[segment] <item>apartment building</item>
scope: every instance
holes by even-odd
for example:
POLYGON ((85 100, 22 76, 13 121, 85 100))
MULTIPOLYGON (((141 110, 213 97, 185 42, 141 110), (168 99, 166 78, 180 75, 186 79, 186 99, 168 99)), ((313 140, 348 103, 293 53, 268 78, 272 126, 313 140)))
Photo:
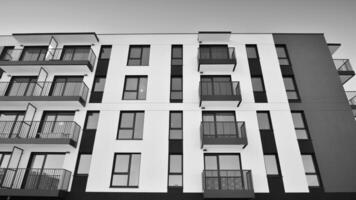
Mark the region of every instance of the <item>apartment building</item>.
POLYGON ((71 200, 122 199, 126 200, 161 199, 315 199, 356 199, 356 133, 356 93, 344 90, 343 85, 355 74, 348 59, 333 59, 332 55, 341 45, 327 43, 323 34, 243 34, 227 32, 202 32, 187 34, 100 34, 89 33, 17 33, 0 37, 0 199, 60 199, 71 200))

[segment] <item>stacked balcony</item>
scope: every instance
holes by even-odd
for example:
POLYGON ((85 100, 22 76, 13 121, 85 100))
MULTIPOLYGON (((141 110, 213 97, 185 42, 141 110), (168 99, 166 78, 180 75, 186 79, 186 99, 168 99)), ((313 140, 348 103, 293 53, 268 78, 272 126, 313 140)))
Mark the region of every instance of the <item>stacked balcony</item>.
POLYGON ((341 81, 343 85, 344 84, 349 80, 355 75, 355 73, 350 63, 349 59, 333 59, 334 63, 339 75, 341 81))
POLYGON ((235 70, 236 66, 236 61, 235 48, 231 47, 229 47, 226 45, 202 45, 199 47, 198 56, 198 71, 201 72, 208 72, 212 71, 221 72, 232 72, 235 70))
POLYGON ((238 107, 240 104, 242 99, 241 96, 240 86, 238 81, 216 81, 212 83, 213 82, 207 81, 200 81, 199 88, 200 102, 200 106, 202 107, 219 106, 238 107))

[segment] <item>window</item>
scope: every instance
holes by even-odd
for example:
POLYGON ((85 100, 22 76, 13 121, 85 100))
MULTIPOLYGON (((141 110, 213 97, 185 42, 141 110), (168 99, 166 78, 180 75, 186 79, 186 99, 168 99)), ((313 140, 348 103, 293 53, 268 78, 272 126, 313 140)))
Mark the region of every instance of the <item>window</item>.
POLYGON ((147 76, 136 76, 138 77, 130 76, 126 76, 125 79, 124 91, 123 96, 123 100, 144 100, 146 99, 147 81, 147 76))
POLYGON ((235 112, 225 111, 224 112, 218 111, 212 112, 214 111, 203 111, 202 116, 202 120, 203 120, 201 128, 202 128, 204 138, 205 137, 216 138, 220 137, 225 138, 235 136, 239 135, 238 134, 238 129, 235 116, 235 112))
POLYGON ((5 61, 11 61, 15 59, 13 56, 14 48, 13 46, 9 47, 11 46, 8 46, 3 48, 1 53, 0 56, 0 60, 5 61))
POLYGON ((93 92, 103 92, 104 90, 106 79, 106 77, 95 77, 94 82, 94 87, 93 92))
POLYGON ((300 101, 299 96, 296 86, 295 81, 293 77, 283 77, 284 84, 285 86, 288 99, 289 100, 294 101, 298 101, 299 99, 300 101))
POLYGON ((5 96, 30 96, 34 95, 34 90, 36 86, 37 78, 38 77, 33 76, 29 77, 21 76, 13 76, 11 79, 10 83, 6 91, 5 96))
POLYGON ((183 96, 183 91, 182 77, 171 77, 171 90, 170 101, 173 102, 182 102, 183 96))
POLYGON ((285 45, 276 45, 277 56, 278 56, 280 66, 290 66, 290 63, 286 47, 285 45))
POLYGON ((114 161, 112 173, 111 183, 111 187, 138 187, 139 183, 140 166, 141 158, 141 154, 136 153, 122 154, 116 153, 114 157, 114 161))
POLYGON ((67 61, 72 60, 87 60, 89 59, 90 49, 91 51, 90 46, 65 46, 62 53, 61 60, 67 61))
POLYGON ((90 154, 80 154, 79 159, 78 167, 77 172, 77 174, 88 174, 89 172, 91 160, 92 155, 90 154))
POLYGON ((201 90, 200 88, 201 95, 211 96, 214 95, 224 95, 228 96, 233 95, 235 94, 234 90, 234 86, 230 76, 201 76, 201 80, 200 84, 201 90))
POLYGON ((251 78, 253 90, 255 92, 265 92, 265 86, 264 88, 263 78, 260 76, 255 76, 251 77, 251 78))
POLYGON ((149 65, 150 47, 149 45, 130 45, 129 52, 128 61, 127 65, 130 66, 147 66, 149 65))
POLYGON ((172 45, 172 51, 171 66, 174 66, 179 65, 179 66, 183 65, 183 46, 181 45, 172 45))
POLYGON ((247 55, 248 59, 259 59, 259 57, 257 49, 257 45, 246 45, 246 47, 247 55))
POLYGON ((315 161, 313 155, 307 154, 303 155, 302 154, 302 158, 305 171, 307 180, 309 187, 319 187, 320 185, 320 183, 317 171, 316 172, 315 161))
POLYGON ((171 111, 170 113, 170 117, 169 134, 169 139, 179 139, 177 140, 183 139, 183 112, 181 111, 171 111))
POLYGON ((169 169, 168 186, 172 187, 181 187, 183 184, 183 159, 182 161, 183 156, 181 155, 176 154, 173 154, 169 155, 169 169))
POLYGON ((257 117, 260 131, 261 130, 272 130, 272 126, 270 116, 268 111, 258 111, 257 113, 257 117))
POLYGON ((269 154, 265 155, 264 154, 264 159, 266 170, 267 175, 280 175, 279 169, 278 158, 277 160, 277 155, 273 154, 267 155, 269 154))
POLYGON ((8 166, 9 161, 11 156, 11 153, 7 152, 0 152, 0 168, 7 168, 8 166))
POLYGON ((44 47, 24 47, 24 48, 21 55, 21 61, 43 61, 45 60, 48 48, 47 46, 42 46, 44 47))
POLYGON ((292 111, 292 116, 294 124, 297 137, 297 139, 309 139, 307 126, 306 125, 305 117, 303 112, 296 111, 292 111))
POLYGON ((120 118, 118 132, 117 139, 142 139, 143 131, 144 117, 144 113, 143 111, 139 111, 133 112, 124 111, 120 113, 120 118))
POLYGON ((83 77, 81 76, 72 76, 74 77, 66 76, 56 76, 53 81, 52 86, 50 93, 50 96, 81 96, 83 92, 81 91, 84 89, 83 86, 83 77))
POLYGON ((99 115, 99 111, 88 111, 87 113, 85 126, 85 130, 96 130, 97 128, 98 121, 99 115))
POLYGON ((110 59, 111 51, 112 47, 110 46, 103 46, 101 47, 100 58, 98 59, 110 59))
POLYGON ((200 59, 228 59, 229 57, 229 49, 227 45, 200 45, 199 51, 200 59))

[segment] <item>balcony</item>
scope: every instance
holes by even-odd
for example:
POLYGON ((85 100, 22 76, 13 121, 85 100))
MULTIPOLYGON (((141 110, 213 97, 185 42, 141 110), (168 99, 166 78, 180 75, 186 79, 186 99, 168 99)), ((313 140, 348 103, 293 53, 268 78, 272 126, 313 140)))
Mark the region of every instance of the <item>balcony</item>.
POLYGON ((206 199, 213 198, 243 198, 245 199, 254 198, 254 192, 251 171, 249 170, 204 170, 202 174, 203 188, 203 197, 206 199))
POLYGON ((0 196, 18 197, 22 196, 25 197, 59 197, 68 190, 71 176, 71 172, 64 169, 54 169, 32 168, 0 168, 0 196))
POLYGON ((0 144, 60 144, 69 145, 76 148, 81 128, 76 122, 70 121, 20 121, 0 121, 0 144))
POLYGON ((230 107, 238 107, 240 104, 242 99, 241 96, 240 87, 239 82, 235 81, 216 81, 212 82, 208 81, 200 81, 199 88, 200 102, 200 106, 205 108, 211 106, 216 107, 214 106, 221 107, 227 106, 230 107))
POLYGON ((29 103, 36 104, 39 106, 45 102, 46 102, 46 106, 68 106, 72 107, 85 106, 88 95, 89 90, 85 83, 80 81, 54 82, 0 82, 0 99, 2 106, 25 106, 29 103))
POLYGON ((234 71, 236 67, 236 63, 235 48, 226 46, 218 47, 211 46, 206 48, 203 45, 199 47, 198 58, 198 71, 201 72, 211 72, 209 71, 218 72, 232 72, 234 71))
POLYGON ((350 63, 349 59, 335 59, 333 60, 336 68, 337 68, 340 79, 342 83, 343 84, 344 84, 355 75, 355 73, 350 63))
POLYGON ((29 56, 24 56, 24 49, 13 49, 6 52, 6 55, 1 58, 0 62, 0 66, 2 70, 10 74, 38 74, 41 67, 45 68, 47 72, 52 73, 64 73, 68 74, 69 73, 73 75, 78 74, 80 75, 85 74, 92 72, 95 64, 96 58, 95 54, 91 48, 79 53, 69 52, 71 51, 61 48, 50 48, 44 52, 29 52, 27 55, 29 56))
POLYGON ((206 148, 210 146, 219 145, 228 145, 235 146, 243 148, 245 148, 248 143, 247 140, 245 124, 244 122, 234 122, 230 121, 218 122, 203 121, 201 124, 201 134, 202 148, 206 148))
POLYGON ((348 99, 350 106, 351 106, 354 118, 356 119, 356 91, 346 91, 346 95, 348 99))

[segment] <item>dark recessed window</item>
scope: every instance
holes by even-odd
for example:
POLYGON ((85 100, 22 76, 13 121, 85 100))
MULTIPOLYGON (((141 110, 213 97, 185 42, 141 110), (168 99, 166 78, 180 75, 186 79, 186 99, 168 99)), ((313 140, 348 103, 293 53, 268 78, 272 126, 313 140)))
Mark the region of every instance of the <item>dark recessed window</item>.
POLYGON ((294 101, 298 101, 300 100, 299 96, 295 82, 294 78, 292 77, 283 77, 284 84, 285 86, 288 99, 289 100, 294 101))
POLYGON ((90 154, 80 154, 79 159, 78 167, 77 172, 77 174, 88 174, 89 172, 91 160, 92 155, 90 154))
POLYGON ((183 65, 183 46, 181 45, 172 45, 172 51, 171 66, 176 66, 176 65, 180 66, 183 65))
POLYGON ((141 158, 141 154, 137 153, 133 153, 123 154, 116 153, 114 159, 112 175, 111 182, 111 187, 138 187, 139 183, 140 167, 141 158))
POLYGON ((95 77, 94 82, 94 90, 92 91, 97 92, 103 92, 104 90, 106 79, 106 77, 95 77))
POLYGON ((85 130, 96 130, 97 128, 98 120, 99 116, 99 112, 97 111, 88 111, 87 113, 85 126, 85 130))
POLYGON ((144 118, 144 112, 142 111, 133 111, 135 112, 129 111, 124 111, 120 113, 120 116, 119 125, 117 139, 142 139, 143 132, 144 118))
POLYGON ((253 90, 255 92, 265 92, 265 89, 263 79, 261 76, 255 76, 251 77, 251 78, 253 90))
POLYGON ((200 59, 227 59, 230 57, 229 54, 229 49, 227 45, 200 45, 199 50, 200 59))
POLYGON ((309 154, 305 154, 301 156, 303 157, 302 158, 305 171, 307 180, 309 187, 319 187, 320 185, 320 181, 316 168, 315 161, 313 155, 309 154))
POLYGON ((261 130, 272 130, 272 126, 270 116, 268 111, 258 111, 257 113, 257 117, 260 131, 261 130))
POLYGON ((112 47, 110 46, 103 46, 101 49, 100 55, 100 59, 110 59, 111 53, 111 51, 112 47))
POLYGON ((303 112, 296 111, 292 111, 292 116, 294 124, 297 137, 297 139, 309 139, 308 129, 307 128, 305 119, 304 114, 303 112))
POLYGON ((91 51, 90 46, 65 46, 63 49, 61 60, 66 60, 64 61, 73 60, 87 60, 89 59, 90 49, 91 51))
POLYGON ((277 155, 273 154, 266 154, 265 156, 264 154, 264 159, 266 170, 267 175, 280 175, 279 168, 278 160, 277 155))
POLYGON ((128 60, 127 65, 130 66, 147 66, 149 65, 150 47, 149 45, 130 45, 129 52, 128 60))
POLYGON ((290 66, 290 63, 286 47, 285 45, 276 45, 277 56, 278 56, 280 66, 290 66))
POLYGON ((147 76, 126 76, 125 81, 123 97, 123 100, 144 100, 146 99, 147 81, 147 76))
POLYGON ((4 47, 1 52, 0 56, 0 60, 5 61, 11 61, 15 59, 15 57, 13 57, 14 47, 12 46, 6 46, 8 47, 4 47))
POLYGON ((170 155, 169 156, 169 175, 168 180, 169 178, 168 185, 171 187, 181 187, 183 184, 183 156, 178 154, 172 154, 170 155))
POLYGON ((183 88, 182 77, 171 77, 171 88, 170 101, 173 102, 182 102, 183 96, 183 88))
POLYGON ((32 47, 28 46, 30 47, 24 47, 24 48, 21 55, 21 61, 43 61, 45 60, 48 49, 48 47, 46 46, 36 47, 32 47))
POLYGON ((174 139, 172 140, 179 139, 177 140, 183 139, 183 112, 181 111, 171 111, 170 113, 170 117, 169 134, 169 139, 174 139))
POLYGON ((247 45, 246 48, 247 55, 248 59, 258 59, 259 57, 257 49, 257 45, 247 45))

